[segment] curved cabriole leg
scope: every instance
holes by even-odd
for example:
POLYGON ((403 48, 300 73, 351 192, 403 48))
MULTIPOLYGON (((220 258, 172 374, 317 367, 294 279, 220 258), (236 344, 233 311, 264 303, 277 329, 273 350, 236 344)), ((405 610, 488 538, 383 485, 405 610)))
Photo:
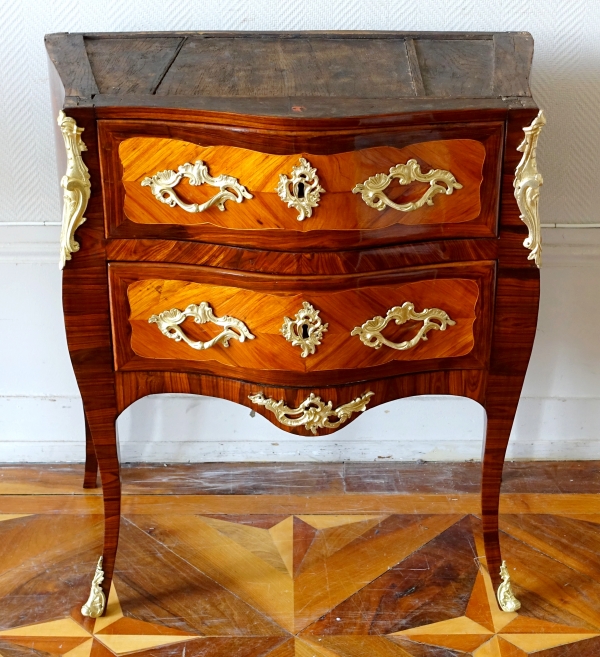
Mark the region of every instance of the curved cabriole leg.
POLYGON ((504 460, 518 401, 518 395, 522 382, 522 377, 511 377, 490 375, 488 380, 486 409, 487 413, 487 425, 482 462, 482 482, 481 487, 483 536, 487 566, 495 589, 500 607, 504 611, 513 612, 519 609, 521 605, 512 592, 509 573, 505 563, 502 559, 499 538, 498 515, 504 460))
POLYGON ((97 487, 98 464, 87 417, 85 417, 85 424, 86 440, 85 465, 83 487, 85 489, 91 489, 97 487))
POLYGON ((537 173, 535 158, 535 143, 526 137, 536 138, 540 131, 527 133, 524 141, 522 136, 523 130, 533 119, 532 112, 518 110, 509 114, 501 200, 497 279, 490 359, 484 401, 487 417, 487 428, 482 461, 482 515, 484 546, 488 568, 501 608, 505 611, 515 612, 520 606, 512 591, 509 568, 502 561, 499 541, 498 524, 499 500, 505 454, 533 346, 537 322, 540 286, 539 271, 539 219, 537 215, 537 199, 541 178, 537 173), (537 267, 525 259, 523 247, 535 248, 537 267), (530 228, 529 239, 520 226, 523 221, 530 228), (533 234, 536 244, 530 244, 533 234))
POLYGON ((92 428, 103 490, 104 516, 104 538, 103 553, 99 560, 92 582, 91 591, 88 600, 82 607, 82 615, 90 617, 98 617, 104 614, 113 576, 117 550, 120 524, 121 490, 118 454, 114 421, 111 426, 104 427, 104 432, 96 431, 92 428))
POLYGON ((111 425, 107 423, 104 427, 100 427, 96 430, 92 425, 92 433, 99 466, 103 492, 104 516, 104 538, 103 553, 99 560, 93 579, 89 600, 83 605, 81 612, 84 616, 98 617, 104 614, 113 576, 117 551, 120 525, 121 493, 120 473, 115 422, 111 425))
POLYGON ((112 349, 106 250, 105 250, 103 201, 101 193, 97 127, 93 110, 89 108, 71 108, 68 113, 76 122, 78 134, 82 134, 86 148, 69 143, 71 160, 64 180, 70 181, 78 172, 84 186, 86 169, 91 183, 91 194, 87 208, 83 205, 84 216, 74 223, 70 213, 72 208, 82 206, 70 203, 72 190, 65 188, 65 211, 63 221, 68 239, 63 243, 63 308, 68 347, 74 371, 82 398, 102 482, 105 518, 104 544, 101 564, 96 569, 96 575, 90 567, 90 581, 94 581, 92 596, 83 613, 99 616, 105 611, 99 588, 107 601, 113 575, 119 531, 120 511, 120 488, 116 430, 117 408, 114 362, 112 349), (83 166, 80 151, 85 151, 83 166))

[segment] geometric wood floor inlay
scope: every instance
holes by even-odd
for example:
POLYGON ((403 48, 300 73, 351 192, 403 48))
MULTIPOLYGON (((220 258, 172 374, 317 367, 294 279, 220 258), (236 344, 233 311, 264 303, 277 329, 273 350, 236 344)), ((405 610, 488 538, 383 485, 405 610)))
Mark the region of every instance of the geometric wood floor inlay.
POLYGON ((256 503, 253 513, 190 513, 178 512, 178 499, 166 511, 162 495, 154 510, 151 494, 133 505, 145 512, 124 514, 114 582, 104 617, 93 620, 80 615, 101 546, 102 518, 92 506, 89 513, 43 504, 36 514, 32 500, 25 501, 32 513, 7 513, 0 493, 0 657, 119 657, 133 653, 142 657, 454 657, 600 657, 600 516, 595 502, 586 515, 583 501, 574 501, 574 514, 515 514, 501 516, 502 546, 522 608, 517 614, 499 610, 483 556, 480 522, 476 514, 452 513, 458 494, 436 513, 389 513, 357 512, 356 493, 349 499, 347 513, 306 513, 306 499, 297 499, 298 513, 289 513, 295 503, 293 494, 281 502, 285 512, 264 513, 277 505, 256 503))

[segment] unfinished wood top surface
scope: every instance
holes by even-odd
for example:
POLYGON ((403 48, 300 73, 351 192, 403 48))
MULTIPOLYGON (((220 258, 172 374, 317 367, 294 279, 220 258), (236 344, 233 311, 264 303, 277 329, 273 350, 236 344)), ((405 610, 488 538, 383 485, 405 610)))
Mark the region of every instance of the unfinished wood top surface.
POLYGON ((523 106, 530 99, 529 76, 534 42, 528 33, 287 32, 168 32, 164 33, 54 34, 46 35, 46 47, 65 88, 65 106, 156 106, 256 114, 286 114, 294 116, 346 116, 443 109, 452 109, 457 99, 472 99, 474 106, 481 107, 484 98, 491 107, 523 106))

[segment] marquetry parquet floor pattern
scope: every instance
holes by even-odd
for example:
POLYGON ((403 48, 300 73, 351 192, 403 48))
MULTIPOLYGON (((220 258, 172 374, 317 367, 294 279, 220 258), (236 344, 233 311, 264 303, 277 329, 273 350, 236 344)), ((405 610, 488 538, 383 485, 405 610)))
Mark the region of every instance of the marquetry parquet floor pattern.
POLYGON ((126 503, 114 584, 105 617, 95 620, 82 617, 79 609, 86 598, 101 543, 102 522, 97 493, 81 495, 78 508, 64 489, 54 495, 4 495, 0 478, 0 656, 5 657, 119 657, 133 652, 141 657, 517 657, 600 657, 600 516, 597 502, 589 496, 573 494, 560 516, 528 511, 501 516, 503 548, 523 609, 510 615, 498 609, 485 565, 478 514, 455 512, 461 493, 448 498, 447 509, 436 499, 433 512, 425 512, 427 495, 391 495, 387 506, 396 508, 395 512, 361 510, 360 495, 348 496, 348 512, 323 513, 325 495, 295 496, 248 495, 245 499, 202 501, 180 504, 181 496, 168 505, 164 495, 143 495, 126 503))

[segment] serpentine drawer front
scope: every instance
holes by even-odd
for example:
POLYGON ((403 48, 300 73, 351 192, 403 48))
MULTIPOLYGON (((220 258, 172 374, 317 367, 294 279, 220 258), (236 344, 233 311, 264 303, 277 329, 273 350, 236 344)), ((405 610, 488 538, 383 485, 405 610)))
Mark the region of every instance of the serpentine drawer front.
POLYGON ((378 147, 330 156, 305 153, 290 155, 270 155, 231 146, 203 147, 177 140, 146 138, 131 138, 122 142, 119 149, 123 170, 126 217, 137 223, 194 225, 207 223, 230 229, 260 230, 280 228, 299 231, 385 228, 396 223, 415 224, 437 224, 466 222, 478 216, 481 210, 480 195, 485 148, 480 141, 464 139, 425 142, 401 148, 378 147), (198 161, 210 169, 211 180, 204 180, 191 172, 198 161), (286 179, 292 184, 297 179, 303 186, 299 189, 286 189, 286 179))
POLYGON ((360 231, 384 240, 390 230, 416 236, 450 237, 455 235, 476 236, 496 234, 497 179, 502 131, 500 124, 419 132, 400 131, 385 137, 369 135, 338 136, 339 148, 350 146, 356 150, 327 154, 307 152, 279 155, 226 144, 253 143, 249 136, 197 131, 193 143, 183 125, 169 126, 169 133, 187 135, 187 140, 144 136, 127 136, 141 132, 157 132, 156 127, 142 126, 124 132, 121 124, 106 123, 102 130, 110 149, 104 167, 104 179, 118 194, 110 206, 109 231, 116 236, 128 236, 128 230, 147 236, 181 235, 183 230, 188 238, 206 240, 206 228, 226 233, 227 242, 240 239, 241 230, 257 245, 264 244, 264 232, 286 232, 294 243, 300 233, 334 232, 334 240, 343 231, 348 231, 348 239, 356 242, 360 231), (365 148, 370 143, 386 144, 365 148))
MULTIPOLYGON (((47 48, 58 75, 52 75, 56 103, 62 107, 56 124, 66 149, 66 166, 61 182, 64 201, 59 263, 63 270, 63 308, 70 356, 83 399, 86 422, 86 487, 95 487, 98 462, 102 475, 106 538, 83 616, 103 615, 112 582, 120 523, 120 475, 115 424, 118 416, 144 396, 166 393, 216 396, 253 410, 248 425, 260 436, 263 420, 282 429, 281 450, 289 433, 321 437, 343 429, 364 413, 388 402, 420 394, 465 396, 484 406, 487 417, 483 455, 481 516, 486 560, 501 609, 513 613, 519 606, 510 586, 511 569, 502 563, 498 533, 498 511, 503 460, 533 344, 537 318, 541 237, 538 203, 542 177, 537 168, 536 146, 545 121, 528 88, 533 40, 525 33, 183 33, 61 34, 47 36, 47 48)), ((380 438, 378 423, 364 423, 355 430, 371 442, 380 438)), ((398 420, 398 439, 419 442, 419 435, 406 435, 398 420)))
POLYGON ((280 278, 244 276, 245 281, 231 272, 217 285, 211 272, 188 268, 111 264, 113 319, 118 340, 117 370, 133 365, 154 368, 159 360, 185 361, 185 367, 206 369, 217 364, 231 370, 229 376, 248 378, 248 370, 273 370, 304 373, 337 370, 360 370, 399 361, 426 361, 448 359, 449 367, 465 367, 460 357, 473 353, 477 336, 476 356, 482 360, 487 352, 485 330, 492 305, 493 263, 485 262, 462 266, 430 268, 388 274, 384 283, 370 284, 368 278, 348 277, 337 284, 342 290, 323 289, 323 281, 284 281, 280 278), (237 284, 225 284, 228 278, 237 284))

